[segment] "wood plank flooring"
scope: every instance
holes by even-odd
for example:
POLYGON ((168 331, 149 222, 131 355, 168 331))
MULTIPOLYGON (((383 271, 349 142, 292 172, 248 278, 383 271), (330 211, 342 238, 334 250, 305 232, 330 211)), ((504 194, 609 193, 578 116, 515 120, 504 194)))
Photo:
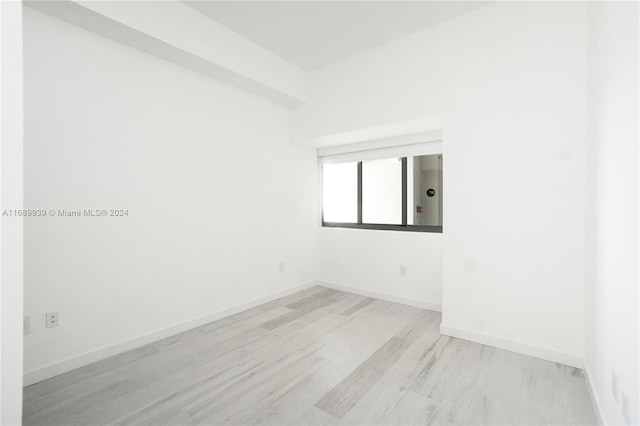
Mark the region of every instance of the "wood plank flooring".
POLYGON ((25 388, 24 395, 24 425, 145 425, 292 424, 361 425, 365 424, 504 425, 588 425, 597 423, 584 375, 581 370, 445 336, 439 335, 440 313, 433 312, 320 287, 315 287, 120 355, 112 357, 25 388))

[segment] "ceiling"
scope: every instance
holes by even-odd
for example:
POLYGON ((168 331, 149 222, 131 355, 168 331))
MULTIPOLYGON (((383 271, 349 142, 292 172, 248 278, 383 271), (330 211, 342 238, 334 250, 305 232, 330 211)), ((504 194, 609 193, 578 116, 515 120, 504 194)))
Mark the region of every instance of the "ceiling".
POLYGON ((432 26, 479 8, 489 3, 482 1, 184 1, 189 5, 221 24, 283 58, 305 71, 310 71, 350 56, 432 26))

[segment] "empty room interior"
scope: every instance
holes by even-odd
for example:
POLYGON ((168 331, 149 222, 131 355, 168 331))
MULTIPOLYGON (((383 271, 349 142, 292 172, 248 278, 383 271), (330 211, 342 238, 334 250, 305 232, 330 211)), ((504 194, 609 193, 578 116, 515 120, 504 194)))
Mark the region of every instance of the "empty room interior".
POLYGON ((0 419, 2 425, 640 425, 639 364, 639 1, 6 1, 0 1, 2 116, 0 419))

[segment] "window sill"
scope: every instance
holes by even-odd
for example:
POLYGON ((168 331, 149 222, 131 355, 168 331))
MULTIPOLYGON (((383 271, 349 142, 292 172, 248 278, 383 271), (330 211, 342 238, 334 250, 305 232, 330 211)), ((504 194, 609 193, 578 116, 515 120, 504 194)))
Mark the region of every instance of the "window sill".
POLYGON ((444 228, 441 226, 413 225, 406 225, 374 224, 343 223, 331 222, 323 222, 321 227, 336 228, 367 229, 370 230, 386 230, 390 231, 413 232, 442 233, 444 228))

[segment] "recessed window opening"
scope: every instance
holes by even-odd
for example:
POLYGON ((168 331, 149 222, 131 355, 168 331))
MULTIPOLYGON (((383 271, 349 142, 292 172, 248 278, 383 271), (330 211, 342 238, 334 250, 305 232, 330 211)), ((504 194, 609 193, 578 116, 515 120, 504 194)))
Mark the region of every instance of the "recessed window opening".
POLYGON ((441 233, 443 228, 443 181, 442 177, 443 157, 441 153, 432 153, 420 155, 388 156, 366 153, 350 153, 346 155, 328 156, 321 159, 322 205, 322 226, 350 228, 441 233))

